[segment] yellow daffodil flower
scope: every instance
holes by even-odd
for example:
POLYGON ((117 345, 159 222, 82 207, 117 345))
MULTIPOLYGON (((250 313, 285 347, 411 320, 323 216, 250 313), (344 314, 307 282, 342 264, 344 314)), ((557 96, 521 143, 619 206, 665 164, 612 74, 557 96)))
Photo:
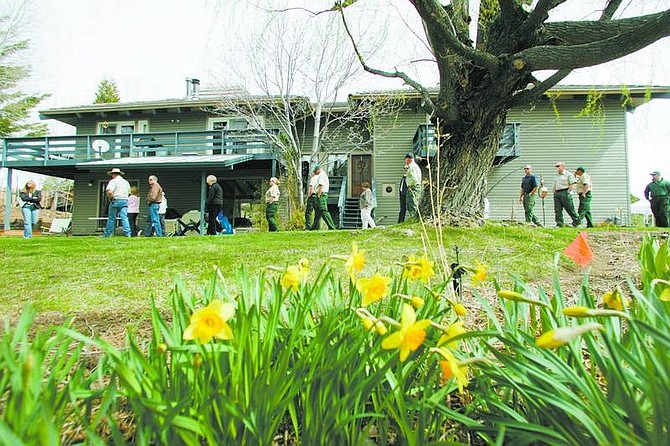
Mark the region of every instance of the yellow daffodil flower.
POLYGON ((471 279, 472 286, 476 286, 481 283, 487 280, 488 266, 477 261, 476 265, 475 270, 471 279))
POLYGON ((454 311, 458 316, 462 317, 467 315, 467 310, 465 306, 459 303, 457 303, 452 305, 452 307, 454 311))
POLYGON ((597 323, 590 323, 588 324, 581 325, 574 327, 560 327, 554 330, 549 331, 541 335, 536 341, 536 345, 541 348, 550 349, 556 348, 562 346, 576 338, 590 331, 600 330, 604 330, 603 326, 597 323))
POLYGON ((415 255, 411 255, 405 265, 403 272, 403 277, 412 280, 420 280, 425 283, 435 274, 434 269, 434 262, 427 259, 425 255, 417 258, 415 255))
POLYGON ((377 332, 380 336, 383 336, 387 334, 388 330, 381 320, 377 320, 375 323, 375 328, 377 332))
POLYGON ((356 282, 356 274, 361 272, 365 264, 365 250, 358 251, 356 242, 352 242, 352 254, 348 257, 345 265, 352 281, 352 282, 356 282))
POLYGON ((440 346, 447 344, 448 347, 453 349, 457 348, 458 341, 449 341, 453 338, 457 336, 467 332, 467 331, 464 327, 464 322, 459 321, 452 324, 444 330, 444 334, 439 338, 437 345, 440 346))
POLYGON ((366 306, 381 299, 389 293, 389 286, 392 281, 391 277, 381 276, 378 272, 375 275, 369 278, 362 278, 358 280, 357 287, 362 295, 362 306, 366 306))
POLYGON ((399 348, 400 353, 400 361, 403 362, 407 359, 410 353, 416 351, 423 343, 426 337, 426 328, 431 325, 431 321, 427 319, 416 321, 416 315, 414 310, 411 305, 403 304, 400 329, 385 338, 381 345, 382 349, 392 349, 399 348))
POLYGON ((615 290, 607 292, 603 295, 603 302, 606 307, 616 310, 623 311, 623 299, 621 294, 619 290, 615 288, 615 290))
POLYGON ((438 353, 445 359, 440 362, 442 377, 445 382, 452 378, 455 378, 460 392, 462 393, 464 388, 468 384, 467 371, 467 367, 460 363, 449 349, 444 347, 440 348, 432 348, 431 351, 438 353))
POLYGON ((233 317, 235 309, 233 305, 229 303, 223 303, 219 300, 214 300, 206 307, 198 310, 193 313, 190 318, 190 323, 183 335, 183 339, 188 340, 196 339, 203 344, 211 341, 214 337, 225 340, 233 339, 233 332, 227 321, 233 317))
POLYGON ((298 264, 298 269, 304 278, 305 277, 309 274, 310 269, 309 268, 309 261, 308 259, 303 257, 299 259, 298 264))
POLYGON ((282 277, 280 281, 281 286, 285 289, 290 288, 297 292, 300 284, 304 276, 304 273, 300 271, 299 267, 295 265, 292 265, 287 268, 282 277))

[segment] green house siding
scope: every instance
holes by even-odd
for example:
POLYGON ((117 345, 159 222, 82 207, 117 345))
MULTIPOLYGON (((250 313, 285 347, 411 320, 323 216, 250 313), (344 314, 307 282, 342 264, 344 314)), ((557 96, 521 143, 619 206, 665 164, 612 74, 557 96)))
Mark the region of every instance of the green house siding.
POLYGON ((376 219, 385 225, 393 224, 397 222, 399 210, 399 198, 398 187, 403 173, 404 155, 412 150, 412 142, 419 124, 428 122, 425 113, 415 110, 402 110, 397 117, 389 116, 376 119, 374 131, 374 144, 373 167, 375 182, 375 191, 377 198, 377 207, 375 213, 376 219), (385 189, 391 188, 390 192, 385 189))
MULTIPOLYGON (((567 170, 573 172, 578 166, 583 166, 591 176, 594 186, 593 192, 592 211, 595 223, 617 216, 624 224, 629 223, 629 184, 625 125, 626 113, 617 100, 604 100, 604 119, 598 121, 586 116, 578 116, 585 103, 584 99, 558 101, 559 121, 549 103, 538 104, 532 111, 516 109, 509 112, 508 122, 520 122, 521 156, 513 161, 493 168, 488 180, 489 217, 494 220, 510 220, 524 221, 523 206, 518 202, 523 166, 529 164, 533 166, 534 174, 543 178, 550 192, 544 202, 544 216, 547 226, 555 226, 552 189, 553 181, 556 174, 555 163, 561 160, 567 164, 567 170)), ((536 215, 543 221, 542 199, 536 202, 536 215)), ((575 194, 575 207, 578 202, 575 194)), ((570 221, 565 213, 565 220, 570 221)))

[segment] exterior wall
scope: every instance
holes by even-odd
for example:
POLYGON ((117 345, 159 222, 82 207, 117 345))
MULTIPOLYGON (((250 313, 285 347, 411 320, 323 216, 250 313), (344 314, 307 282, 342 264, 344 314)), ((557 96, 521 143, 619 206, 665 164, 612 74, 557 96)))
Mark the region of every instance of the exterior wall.
MULTIPOLYGON (((131 182, 137 181, 140 189, 140 214, 138 218, 138 226, 142 229, 146 222, 147 210, 145 199, 148 189, 147 179, 149 175, 156 175, 168 199, 168 208, 172 208, 182 214, 192 210, 200 210, 201 185, 207 175, 212 174, 216 175, 224 190, 224 213, 230 217, 239 216, 239 201, 249 201, 245 198, 233 199, 235 192, 228 181, 244 179, 245 181, 258 182, 258 195, 254 201, 261 201, 261 193, 265 192, 269 175, 267 170, 248 170, 244 171, 207 169, 163 169, 156 165, 156 169, 124 169, 126 179, 131 182)), ((99 222, 88 218, 99 216, 98 211, 100 204, 99 192, 101 187, 100 183, 109 181, 110 177, 103 171, 92 171, 90 172, 77 172, 74 183, 75 202, 72 217, 72 230, 74 235, 90 235, 95 233, 99 222), (93 186, 87 186, 91 181, 93 186)))
MULTIPOLYGON (((617 100, 604 100, 604 122, 596 122, 590 117, 578 116, 586 101, 582 99, 558 100, 559 121, 549 103, 545 102, 537 105, 532 111, 517 109, 510 111, 507 122, 520 122, 520 136, 521 156, 510 162, 493 168, 488 181, 490 213, 490 219, 524 221, 523 207, 518 201, 524 164, 533 165, 533 173, 543 179, 550 192, 544 201, 544 213, 541 199, 536 200, 535 213, 541 221, 545 220, 547 226, 555 226, 552 186, 556 174, 555 163, 561 161, 566 162, 566 169, 572 172, 579 166, 585 167, 593 182, 592 213, 596 224, 610 218, 617 217, 626 225, 629 221, 629 184, 626 136, 626 113, 617 100)), ((573 198, 577 209, 578 199, 575 193, 573 198)), ((570 222, 569 217, 564 213, 566 223, 570 222)))
POLYGON ((203 111, 186 111, 182 113, 172 112, 166 113, 160 112, 156 114, 136 113, 132 113, 128 116, 115 114, 104 117, 98 116, 93 117, 87 116, 83 117, 77 125, 77 134, 98 134, 98 123, 106 120, 108 122, 135 122, 136 130, 139 121, 147 121, 149 126, 149 132, 159 133, 163 132, 186 131, 207 131, 207 118, 217 116, 203 111))
POLYGON ((413 109, 401 110, 397 117, 391 116, 378 119, 375 124, 373 166, 377 204, 374 217, 383 225, 397 224, 399 209, 399 194, 398 187, 403 174, 404 158, 405 153, 412 152, 412 143, 419 124, 427 123, 427 116, 422 111, 413 109), (386 187, 391 188, 390 192, 386 191, 386 187))

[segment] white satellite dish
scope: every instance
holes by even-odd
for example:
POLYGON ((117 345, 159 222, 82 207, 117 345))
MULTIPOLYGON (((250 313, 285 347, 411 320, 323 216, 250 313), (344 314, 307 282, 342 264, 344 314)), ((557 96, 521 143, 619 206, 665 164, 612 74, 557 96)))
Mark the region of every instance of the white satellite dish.
POLYGON ((92 148, 95 152, 102 153, 108 152, 110 149, 110 145, 107 140, 97 139, 91 143, 92 148))

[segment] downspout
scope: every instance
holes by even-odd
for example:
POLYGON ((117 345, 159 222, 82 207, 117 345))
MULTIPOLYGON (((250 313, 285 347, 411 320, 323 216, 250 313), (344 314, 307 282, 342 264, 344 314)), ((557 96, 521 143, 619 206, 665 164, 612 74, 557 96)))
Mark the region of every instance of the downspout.
POLYGON ((10 231, 11 204, 11 199, 12 189, 11 191, 13 169, 7 167, 7 175, 5 208, 4 223, 4 231, 10 231))
POLYGON ((201 173, 201 185, 200 208, 200 235, 205 235, 205 221, 204 217, 205 213, 205 201, 207 189, 206 174, 204 170, 201 173))

